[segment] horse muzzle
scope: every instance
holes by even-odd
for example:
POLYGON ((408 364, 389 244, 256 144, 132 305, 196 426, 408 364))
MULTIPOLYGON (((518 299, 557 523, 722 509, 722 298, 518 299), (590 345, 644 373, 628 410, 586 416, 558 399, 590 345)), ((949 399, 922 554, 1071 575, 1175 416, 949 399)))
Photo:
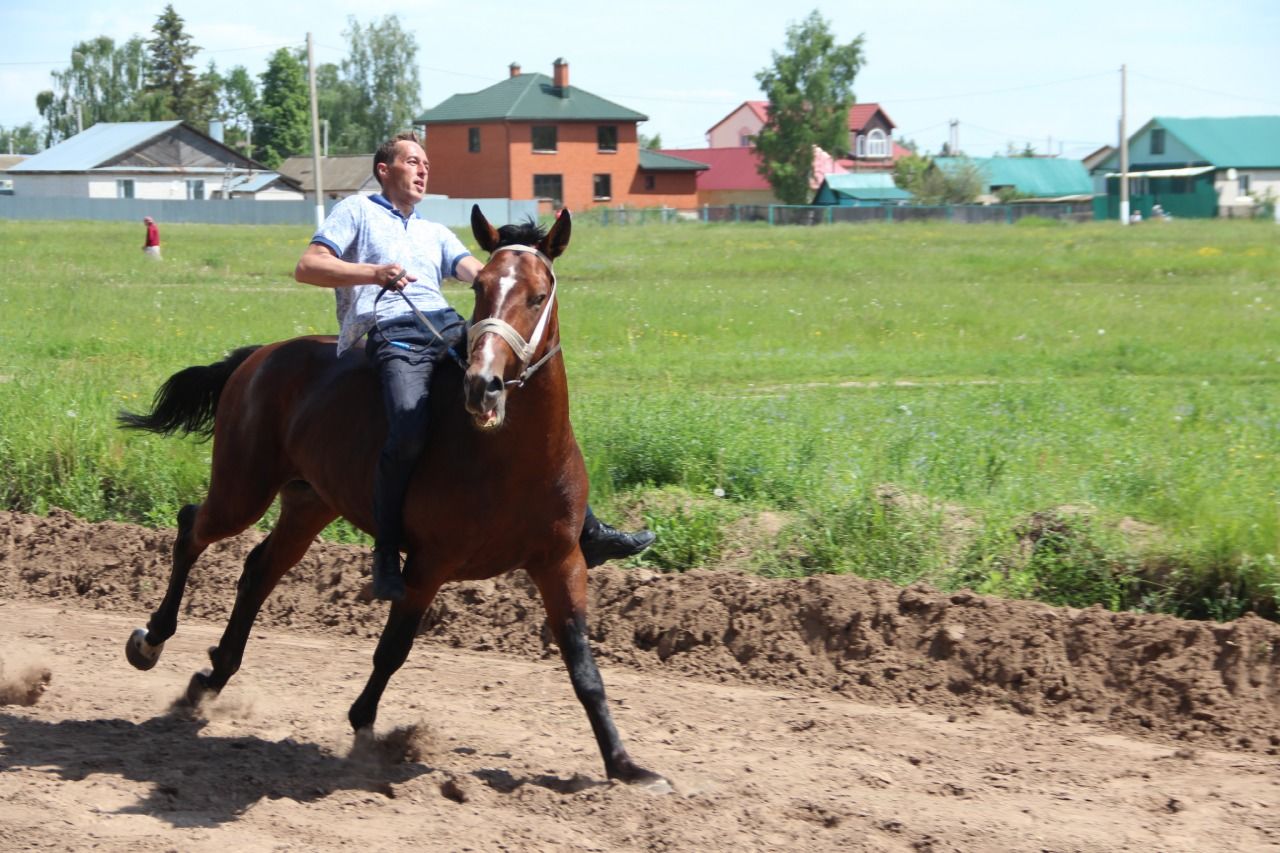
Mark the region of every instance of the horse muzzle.
POLYGON ((473 366, 467 370, 464 380, 465 396, 465 408, 471 416, 476 427, 484 431, 495 430, 501 426, 505 418, 506 386, 502 376, 473 366))

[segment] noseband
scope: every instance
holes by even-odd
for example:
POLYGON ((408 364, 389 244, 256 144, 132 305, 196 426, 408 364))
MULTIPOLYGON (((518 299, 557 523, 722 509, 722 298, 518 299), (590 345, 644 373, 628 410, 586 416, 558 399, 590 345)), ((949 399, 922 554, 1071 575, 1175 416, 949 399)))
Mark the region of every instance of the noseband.
POLYGON ((481 320, 470 326, 467 333, 468 340, 467 353, 470 360, 476 347, 484 335, 491 333, 498 335, 510 346, 522 365, 527 365, 518 378, 505 382, 507 386, 521 386, 542 366, 560 350, 560 342, 555 343, 541 359, 529 366, 529 361, 536 351, 546 330, 556 293, 556 278, 551 259, 534 247, 519 244, 499 247, 490 256, 502 251, 509 251, 535 255, 546 267, 552 282, 551 290, 530 338, 527 342, 516 329, 504 320, 494 317, 481 320))

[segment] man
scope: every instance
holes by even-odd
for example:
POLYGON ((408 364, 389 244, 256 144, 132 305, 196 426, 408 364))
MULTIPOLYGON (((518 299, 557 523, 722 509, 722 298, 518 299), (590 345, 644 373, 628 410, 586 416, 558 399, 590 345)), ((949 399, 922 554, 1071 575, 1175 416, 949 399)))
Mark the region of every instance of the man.
POLYGON ((143 250, 148 257, 157 260, 161 259, 160 241, 157 227, 152 217, 146 215, 143 220, 146 229, 143 250))
MULTIPOLYGON (((463 350, 467 323, 445 300, 440 287, 446 275, 471 284, 483 266, 448 228, 418 217, 414 209, 425 193, 430 164, 416 134, 409 131, 381 145, 374 157, 373 172, 383 191, 379 195, 346 197, 331 211, 297 264, 294 277, 300 282, 335 289, 340 332, 337 349, 339 356, 367 334, 366 355, 378 368, 389 430, 377 464, 374 487, 375 542, 372 569, 374 597, 393 601, 403 598, 406 592, 400 565, 404 502, 414 465, 426 445, 429 413, 428 396, 433 370, 455 344, 463 350), (408 302, 419 308, 440 335, 421 327, 408 302)), ((654 535, 647 531, 629 535, 597 520, 588 507, 580 544, 589 566, 638 553, 653 543, 654 535)))

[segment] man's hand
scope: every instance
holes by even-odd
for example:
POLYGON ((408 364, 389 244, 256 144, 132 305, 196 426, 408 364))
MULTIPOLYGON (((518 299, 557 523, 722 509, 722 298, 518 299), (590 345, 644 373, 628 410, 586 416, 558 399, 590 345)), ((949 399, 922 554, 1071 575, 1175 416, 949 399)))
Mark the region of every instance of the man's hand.
POLYGON ((416 280, 416 276, 409 274, 401 265, 393 263, 378 266, 376 273, 376 283, 380 284, 384 289, 398 291, 403 290, 407 284, 416 280))

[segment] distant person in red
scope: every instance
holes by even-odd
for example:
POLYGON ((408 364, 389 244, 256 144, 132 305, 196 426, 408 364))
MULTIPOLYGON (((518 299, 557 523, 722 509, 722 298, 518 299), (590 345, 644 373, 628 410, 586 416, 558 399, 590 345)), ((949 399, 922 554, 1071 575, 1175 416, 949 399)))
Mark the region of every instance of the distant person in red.
POLYGON ((143 250, 146 255, 157 260, 161 258, 160 240, 157 226, 154 221, 150 216, 146 216, 143 221, 146 227, 146 235, 143 250))

